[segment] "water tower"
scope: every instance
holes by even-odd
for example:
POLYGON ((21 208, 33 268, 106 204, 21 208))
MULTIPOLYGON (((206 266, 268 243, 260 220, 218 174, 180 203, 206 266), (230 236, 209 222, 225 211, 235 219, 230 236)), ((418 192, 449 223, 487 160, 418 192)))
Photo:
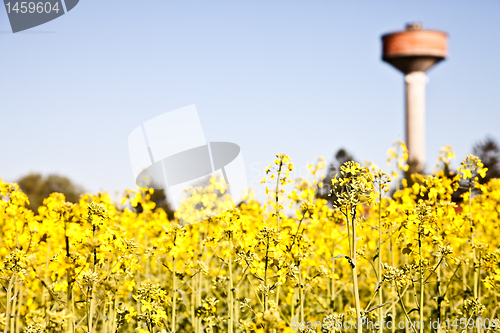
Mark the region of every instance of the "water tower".
POLYGON ((401 71, 405 76, 405 86, 406 112, 405 116, 406 128, 406 143, 408 150, 408 161, 419 170, 423 170, 425 166, 425 86, 428 80, 425 72, 439 62, 445 59, 447 55, 447 33, 433 30, 424 30, 421 24, 417 23, 412 23, 407 25, 406 30, 404 31, 387 34, 382 36, 383 52, 382 59, 401 71))

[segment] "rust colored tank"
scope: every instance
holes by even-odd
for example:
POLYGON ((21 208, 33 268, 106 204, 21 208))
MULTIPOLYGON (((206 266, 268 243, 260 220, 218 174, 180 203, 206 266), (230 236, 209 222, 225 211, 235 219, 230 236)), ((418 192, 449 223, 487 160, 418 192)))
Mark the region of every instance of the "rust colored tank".
POLYGON ((432 30, 423 30, 421 24, 408 24, 405 31, 387 34, 382 36, 383 52, 382 59, 406 74, 416 71, 421 72, 425 72, 437 63, 445 59, 448 53, 447 46, 447 42, 448 36, 445 32, 432 30))

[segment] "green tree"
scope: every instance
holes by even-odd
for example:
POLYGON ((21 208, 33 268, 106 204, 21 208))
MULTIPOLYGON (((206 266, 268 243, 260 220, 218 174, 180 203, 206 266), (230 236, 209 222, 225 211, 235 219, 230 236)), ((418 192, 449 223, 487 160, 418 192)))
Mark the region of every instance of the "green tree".
POLYGON ((480 178, 479 183, 485 184, 490 180, 494 178, 500 178, 500 147, 496 140, 489 136, 485 140, 476 143, 473 148, 473 154, 481 159, 484 165, 488 170, 485 178, 480 178))
POLYGON ((330 190, 330 185, 332 184, 332 180, 340 171, 340 167, 346 162, 351 161, 356 162, 352 154, 345 149, 341 147, 336 153, 332 162, 328 166, 324 180, 324 185, 322 188, 318 188, 316 194, 318 198, 326 199, 332 202, 332 197, 329 196, 330 190))
POLYGON ((51 193, 56 192, 63 193, 65 196, 67 201, 72 202, 77 202, 80 196, 83 192, 83 190, 80 186, 75 184, 67 177, 54 174, 51 174, 45 177, 38 173, 31 173, 19 179, 17 183, 19 184, 20 188, 28 197, 30 201, 29 208, 36 212, 39 206, 43 205, 43 199, 49 196, 51 193))
MULTIPOLYGON (((150 200, 156 203, 154 210, 161 208, 164 210, 170 220, 173 220, 175 211, 172 207, 167 197, 164 189, 154 189, 154 191, 150 198, 150 200)), ((136 208, 136 209, 138 213, 141 213, 143 210, 142 204, 141 206, 140 202, 136 208)))
MULTIPOLYGON (((473 155, 477 156, 488 170, 484 178, 479 177, 478 182, 481 184, 486 184, 490 180, 494 178, 500 178, 500 148, 497 142, 492 137, 488 136, 484 140, 477 142, 473 147, 473 155)), ((452 201, 459 203, 464 202, 462 197, 463 193, 467 192, 467 188, 464 184, 460 184, 462 185, 453 193, 452 197, 452 201)), ((448 176, 451 178, 455 175, 451 174, 448 176)))

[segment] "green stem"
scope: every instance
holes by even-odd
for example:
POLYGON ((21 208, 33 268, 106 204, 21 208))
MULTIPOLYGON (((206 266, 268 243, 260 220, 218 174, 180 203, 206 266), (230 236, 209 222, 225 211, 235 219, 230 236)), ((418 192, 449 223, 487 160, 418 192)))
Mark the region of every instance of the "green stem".
MULTIPOLYGON (((332 274, 331 281, 331 289, 330 302, 330 306, 333 312, 335 309, 335 260, 332 260, 332 265, 331 276, 332 274)), ((335 246, 333 246, 332 253, 332 258, 336 257, 335 256, 335 246)))
MULTIPOLYGON (((171 331, 174 333, 176 332, 175 327, 176 329, 176 271, 176 259, 174 255, 173 257, 173 278, 172 276, 173 283, 172 302, 172 316, 171 331)), ((175 243, 174 241, 174 245, 175 247, 175 243)))
MULTIPOLYGON (((66 305, 69 315, 67 322, 67 332, 74 333, 74 321, 73 317, 72 296, 72 289, 71 272, 69 266, 66 271, 67 289, 66 305)), ((64 221, 65 235, 66 257, 68 264, 70 263, 70 245, 69 238, 67 234, 67 221, 64 221)))
POLYGON ((422 231, 420 226, 419 231, 418 237, 419 249, 419 256, 420 278, 420 294, 419 315, 420 323, 419 327, 420 329, 420 333, 424 332, 423 317, 424 313, 424 280, 423 263, 422 248, 421 235, 422 231))
MULTIPOLYGON (((280 220, 279 199, 279 183, 281 171, 283 163, 281 159, 277 175, 276 187, 275 200, 276 209, 277 225, 277 232, 279 235, 280 225, 280 220)), ((276 292, 276 296, 275 300, 276 306, 280 307, 279 306, 279 299, 280 287, 281 286, 277 285, 276 292)))
POLYGON ((229 318, 228 325, 228 333, 233 333, 233 319, 234 315, 233 310, 233 284, 232 263, 232 243, 231 236, 229 236, 230 249, 229 254, 228 264, 229 268, 229 279, 227 295, 228 299, 229 318))
POLYGON ((268 299, 267 295, 268 291, 267 289, 268 285, 267 281, 268 271, 269 250, 270 241, 269 236, 267 236, 266 252, 265 259, 265 270, 264 281, 264 285, 266 289, 263 296, 264 296, 264 311, 267 311, 268 307, 268 299))
POLYGON ((304 296, 302 278, 302 273, 300 265, 299 266, 299 288, 300 306, 300 321, 301 323, 304 322, 304 296))
POLYGON ((382 333, 383 331, 383 311, 382 307, 383 301, 382 278, 382 231, 381 214, 381 210, 382 190, 381 183, 379 183, 379 203, 378 226, 379 230, 378 249, 378 279, 379 286, 378 305, 380 306, 379 311, 379 323, 381 323, 379 326, 379 332, 382 333))
MULTIPOLYGON (((392 307, 391 317, 392 325, 392 333, 395 333, 396 327, 396 311, 395 307, 392 307)), ((389 242, 391 257, 391 264, 394 268, 395 264, 395 260, 393 248, 393 239, 391 235, 390 240, 390 244, 389 242)), ((403 300, 400 300, 403 307, 404 307, 403 300)), ((405 323, 405 328, 406 326, 406 321, 405 323)), ((405 292, 404 295, 407 295, 405 292)))
MULTIPOLYGON (((400 294, 399 289, 396 283, 395 284, 395 288, 397 292, 400 303, 406 318, 407 322, 411 322, 411 319, 410 319, 403 302, 402 300, 402 296, 400 294)), ((415 328, 414 325, 411 325, 412 328, 415 333, 417 333, 415 328)), ((395 327, 395 321, 394 321, 392 326, 395 327)), ((421 329, 423 328, 423 325, 420 326, 422 326, 421 329)), ((406 327, 406 324, 405 325, 406 327)))
POLYGON ((93 282, 87 292, 87 295, 91 294, 90 295, 90 300, 87 299, 89 304, 88 307, 87 315, 88 317, 88 332, 90 332, 92 331, 93 323, 94 297, 94 293, 93 288, 94 290, 94 285, 93 282))
POLYGON ((477 257, 476 250, 474 242, 474 224, 472 214, 472 178, 469 182, 469 197, 468 199, 470 224, 471 244, 473 251, 473 261, 474 281, 473 279, 474 286, 473 290, 474 294, 474 297, 477 301, 478 297, 479 271, 477 265, 477 261, 476 263, 477 257))
POLYGON ((23 302, 23 293, 22 286, 23 288, 23 284, 21 281, 20 285, 18 297, 19 297, 18 308, 17 312, 16 313, 16 320, 15 318, 16 326, 15 333, 19 333, 20 332, 21 322, 20 317, 21 309, 23 305, 22 300, 23 302))
POLYGON ((361 316, 361 308, 360 304, 358 284, 357 271, 356 244, 357 246, 356 233, 356 207, 354 207, 351 212, 352 232, 352 245, 351 258, 353 265, 352 271, 353 275, 353 288, 355 300, 356 316, 357 323, 356 325, 357 329, 357 333, 362 333, 361 316))
POLYGON ((16 305, 17 305, 18 294, 19 290, 19 282, 16 281, 14 284, 15 284, 14 289, 14 295, 12 304, 11 309, 11 313, 13 309, 13 313, 10 314, 10 321, 8 317, 7 319, 7 326, 10 322, 11 329, 10 332, 15 332, 16 321, 15 321, 17 309, 16 305))

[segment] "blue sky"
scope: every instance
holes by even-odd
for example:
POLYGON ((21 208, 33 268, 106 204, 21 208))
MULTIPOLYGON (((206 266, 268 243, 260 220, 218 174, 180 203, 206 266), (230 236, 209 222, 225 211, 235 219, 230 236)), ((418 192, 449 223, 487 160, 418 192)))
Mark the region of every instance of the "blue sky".
POLYGON ((264 170, 278 152, 288 153, 299 168, 321 155, 330 160, 338 148, 345 147, 359 160, 368 159, 385 166, 386 152, 393 142, 404 138, 403 116, 404 104, 403 76, 380 59, 382 34, 403 29, 407 22, 420 21, 427 28, 446 30, 449 34, 449 58, 430 71, 427 89, 427 166, 432 169, 440 147, 450 143, 455 149, 458 161, 471 152, 473 144, 489 134, 500 141, 500 19, 500 1, 273 1, 250 1, 82 0, 71 12, 51 22, 24 32, 12 35, 4 8, 0 8, 0 138, 0 178, 11 182, 30 172, 58 173, 69 177, 89 191, 115 191, 134 186, 127 145, 128 134, 141 123, 165 112, 195 103, 208 141, 228 141, 241 145, 250 184, 258 186, 264 170))

